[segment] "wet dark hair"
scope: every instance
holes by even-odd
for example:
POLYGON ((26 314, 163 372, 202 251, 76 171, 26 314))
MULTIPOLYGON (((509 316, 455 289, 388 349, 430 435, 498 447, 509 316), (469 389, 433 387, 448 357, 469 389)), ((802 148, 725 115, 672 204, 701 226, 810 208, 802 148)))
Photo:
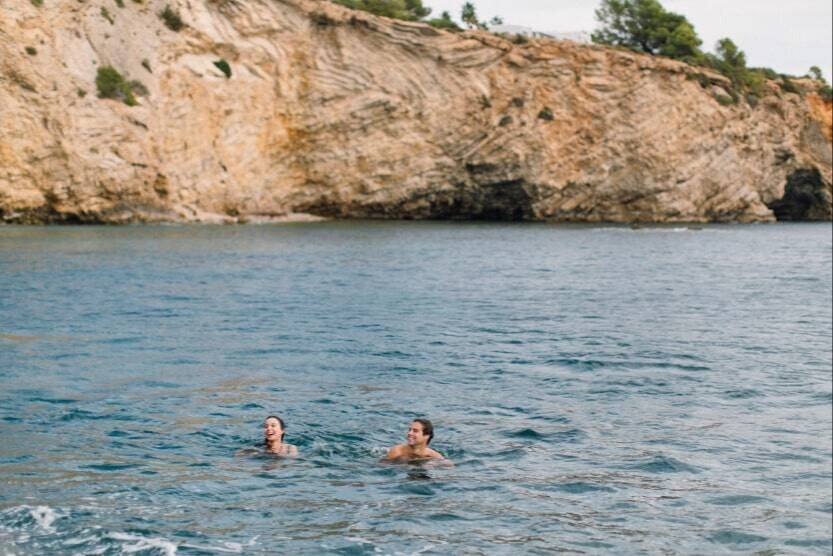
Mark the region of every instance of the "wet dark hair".
POLYGON ((277 416, 273 415, 269 415, 264 419, 264 423, 270 419, 274 419, 278 421, 281 427, 282 431, 281 441, 282 443, 286 433, 285 434, 286 427, 284 422, 283 419, 277 416))
POLYGON ((422 418, 418 418, 411 421, 422 424, 422 431, 424 435, 429 436, 426 444, 430 444, 431 440, 432 440, 434 435, 433 430, 433 426, 430 420, 422 418))

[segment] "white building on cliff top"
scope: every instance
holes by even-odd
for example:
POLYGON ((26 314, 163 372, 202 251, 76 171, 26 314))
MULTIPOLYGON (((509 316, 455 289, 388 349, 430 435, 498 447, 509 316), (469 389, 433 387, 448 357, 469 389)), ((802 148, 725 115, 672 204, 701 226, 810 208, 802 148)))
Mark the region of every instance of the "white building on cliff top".
POLYGON ((556 40, 565 40, 583 44, 587 44, 591 43, 591 38, 590 33, 585 31, 565 32, 549 31, 547 32, 537 31, 531 28, 515 25, 495 25, 489 27, 489 30, 495 33, 503 33, 515 35, 520 35, 528 37, 544 38, 548 38, 556 40))

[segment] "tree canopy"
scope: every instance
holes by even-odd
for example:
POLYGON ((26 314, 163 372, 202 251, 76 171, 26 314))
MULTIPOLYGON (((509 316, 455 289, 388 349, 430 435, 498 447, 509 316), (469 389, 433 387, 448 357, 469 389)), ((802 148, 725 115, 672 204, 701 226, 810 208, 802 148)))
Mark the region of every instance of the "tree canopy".
POLYGON ((601 5, 596 11, 596 17, 601 26, 592 35, 593 42, 623 47, 654 55, 662 55, 696 65, 714 69, 729 78, 731 82, 729 93, 733 103, 738 101, 741 91, 757 97, 765 93, 764 86, 767 79, 781 79, 784 90, 792 86, 790 82, 772 70, 765 68, 748 68, 745 53, 729 38, 720 39, 715 46, 715 53, 705 53, 700 48, 702 43, 691 23, 682 15, 666 11, 658 0, 601 0, 601 5))
POLYGON ((809 70, 808 75, 814 79, 823 82, 821 83, 826 83, 822 70, 817 66, 812 66, 809 70))
POLYGON ((426 17, 431 13, 431 9, 426 7, 422 4, 422 0, 333 0, 337 3, 352 9, 361 10, 386 17, 409 21, 417 21, 426 17))
POLYGON ((602 0, 600 7, 596 11, 596 17, 601 26, 592 36, 593 42, 625 47, 651 54, 659 54, 679 59, 694 58, 699 55, 702 42, 693 27, 684 16, 665 10, 657 0, 602 0))
POLYGON ((460 27, 454 22, 449 12, 447 11, 443 11, 440 17, 429 20, 426 22, 430 25, 437 28, 456 30, 460 27))
MULTIPOLYGON (((452 30, 459 30, 460 28, 454 21, 448 11, 442 12, 439 18, 427 19, 431 12, 431 9, 423 5, 422 0, 332 0, 333 2, 352 9, 365 11, 381 16, 408 21, 421 21, 434 27, 452 30)), ((473 29, 488 30, 488 25, 477 17, 475 5, 470 1, 466 1, 461 7, 461 19, 468 28, 473 29)), ((495 15, 489 24, 498 25, 503 24, 503 19, 495 15)))
POLYGON ((470 2, 465 2, 461 9, 461 20, 470 28, 477 28, 479 25, 479 21, 476 14, 476 10, 474 4, 470 2))

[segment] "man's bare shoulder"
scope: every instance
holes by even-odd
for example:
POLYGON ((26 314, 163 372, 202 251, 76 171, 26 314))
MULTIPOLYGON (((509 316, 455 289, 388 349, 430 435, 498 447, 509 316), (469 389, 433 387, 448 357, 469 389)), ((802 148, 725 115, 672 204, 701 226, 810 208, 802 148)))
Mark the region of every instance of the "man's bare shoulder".
POLYGON ((434 450, 428 449, 426 456, 425 461, 429 462, 433 465, 436 465, 442 467, 455 467, 452 461, 446 458, 440 453, 434 450))
POLYGON ((385 456, 384 455, 383 461, 390 461, 403 459, 408 457, 409 451, 408 446, 404 444, 400 444, 390 448, 385 456))
POLYGON ((429 448, 427 451, 426 455, 428 458, 435 459, 445 459, 444 456, 440 453, 434 450, 429 448))

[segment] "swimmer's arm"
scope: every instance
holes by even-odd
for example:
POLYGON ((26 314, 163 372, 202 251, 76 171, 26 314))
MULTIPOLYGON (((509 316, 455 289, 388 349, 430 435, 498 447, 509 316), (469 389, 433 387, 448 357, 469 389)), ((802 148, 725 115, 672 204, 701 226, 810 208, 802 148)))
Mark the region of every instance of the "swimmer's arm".
POLYGON ((389 449, 387 453, 380 461, 385 462, 395 461, 401 459, 403 456, 403 450, 401 445, 397 445, 389 449))
POLYGON ((292 457, 297 457, 298 455, 298 451, 297 447, 293 445, 289 445, 287 451, 287 456, 292 457))

